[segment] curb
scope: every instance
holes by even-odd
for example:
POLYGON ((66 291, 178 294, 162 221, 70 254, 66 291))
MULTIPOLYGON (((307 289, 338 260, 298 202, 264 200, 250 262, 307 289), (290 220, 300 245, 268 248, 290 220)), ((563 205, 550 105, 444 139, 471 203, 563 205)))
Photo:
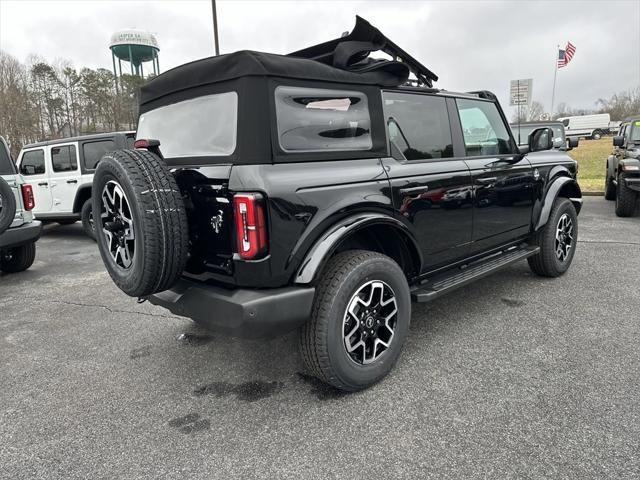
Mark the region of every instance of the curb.
POLYGON ((583 191, 582 194, 584 196, 604 196, 604 192, 600 191, 589 191, 587 192, 583 191))

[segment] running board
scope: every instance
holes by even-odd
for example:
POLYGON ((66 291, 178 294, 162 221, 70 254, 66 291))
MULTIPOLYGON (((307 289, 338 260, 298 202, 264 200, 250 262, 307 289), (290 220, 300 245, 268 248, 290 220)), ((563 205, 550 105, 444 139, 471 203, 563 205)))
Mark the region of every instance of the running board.
POLYGON ((411 292, 411 296, 413 301, 422 303, 431 301, 450 291, 468 284, 474 281, 489 275, 512 264, 539 253, 539 246, 534 246, 526 245, 497 253, 489 257, 440 274, 432 278, 426 283, 415 287, 411 292))

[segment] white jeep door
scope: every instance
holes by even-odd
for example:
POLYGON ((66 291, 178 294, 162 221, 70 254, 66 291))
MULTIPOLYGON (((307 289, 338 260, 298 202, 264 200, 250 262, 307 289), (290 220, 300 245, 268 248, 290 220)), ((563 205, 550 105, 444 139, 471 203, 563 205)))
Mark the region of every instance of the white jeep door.
POLYGON ((33 210, 34 215, 51 213, 52 209, 52 196, 49 181, 49 175, 50 165, 45 156, 45 147, 30 149, 22 152, 18 162, 18 167, 26 182, 32 186, 34 195, 35 207, 33 210))
POLYGON ((69 214, 73 213, 73 206, 77 190, 79 185, 81 173, 79 168, 77 142, 59 144, 48 147, 50 149, 51 169, 49 177, 53 202, 53 211, 58 213, 69 214))

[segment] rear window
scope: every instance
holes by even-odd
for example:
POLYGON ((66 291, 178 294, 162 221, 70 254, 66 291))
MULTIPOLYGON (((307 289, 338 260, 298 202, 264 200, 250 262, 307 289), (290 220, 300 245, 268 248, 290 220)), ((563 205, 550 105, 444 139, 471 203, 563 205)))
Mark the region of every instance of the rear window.
POLYGON ((279 143, 282 150, 288 152, 348 151, 357 150, 368 150, 372 149, 371 123, 367 99, 365 93, 354 91, 306 88, 300 87, 280 86, 275 89, 276 111, 279 143))
POLYGON ((89 170, 94 170, 98 162, 105 153, 112 151, 116 149, 115 142, 110 139, 97 141, 84 143, 82 148, 83 150, 83 159, 84 167, 89 170))
POLYGON ((165 158, 195 157, 208 156, 225 156, 230 155, 235 151, 237 134, 238 99, 237 92, 226 92, 196 98, 179 102, 152 110, 140 115, 137 134, 137 139, 155 139, 160 141, 160 150, 165 158))
POLYGON ((10 157, 9 153, 6 149, 4 143, 0 139, 0 175, 10 175, 15 174, 15 169, 12 161, 10 157))
POLYGON ((28 151, 23 153, 22 159, 20 165, 20 173, 26 176, 40 174, 45 174, 45 165, 44 150, 42 149, 28 151))

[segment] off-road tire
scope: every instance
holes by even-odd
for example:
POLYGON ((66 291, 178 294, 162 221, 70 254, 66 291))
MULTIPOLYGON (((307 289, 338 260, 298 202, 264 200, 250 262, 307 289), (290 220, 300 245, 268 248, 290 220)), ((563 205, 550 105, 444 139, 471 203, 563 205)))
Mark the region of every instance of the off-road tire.
POLYGON ((571 264, 576 250, 578 235, 578 217, 574 206, 570 200, 565 198, 559 197, 555 201, 552 207, 547 223, 537 231, 532 243, 540 247, 540 251, 535 255, 528 258, 528 263, 532 271, 539 276, 548 277, 557 277, 562 275, 567 271, 571 264), (556 255, 555 246, 556 231, 560 217, 567 212, 573 224, 573 243, 568 256, 564 261, 560 261, 556 255))
POLYGON ((616 199, 615 212, 618 217, 628 217, 633 216, 635 210, 637 198, 637 193, 626 186, 622 175, 619 175, 617 184, 615 201, 616 199))
POLYGON ((344 391, 357 391, 373 385, 387 375, 397 361, 408 333, 411 314, 411 306, 409 286, 402 270, 391 258, 376 252, 360 250, 350 250, 338 254, 329 260, 321 275, 317 284, 311 319, 302 328, 300 334, 300 346, 301 354, 308 371, 322 381, 344 391), (395 333, 388 349, 372 363, 364 365, 354 362, 349 356, 344 345, 343 320, 349 302, 357 290, 371 280, 382 280, 392 288, 395 294, 398 311, 395 333))
POLYGON ((95 241, 96 237, 94 226, 91 221, 92 217, 92 208, 93 203, 92 198, 88 198, 85 202, 82 207, 81 212, 81 216, 82 226, 84 231, 87 236, 95 241))
POLYGON ((117 150, 104 155, 99 163, 94 176, 92 196, 95 230, 100 253, 108 272, 116 285, 125 293, 134 297, 143 297, 169 289, 179 278, 186 264, 188 253, 188 233, 187 218, 183 200, 175 179, 162 159, 147 150, 117 150), (130 207, 135 233, 132 265, 126 269, 116 264, 110 252, 104 232, 102 195, 104 187, 110 181, 114 181, 123 190, 130 207))
POLYGON ((15 273, 24 271, 31 267, 34 262, 36 254, 36 246, 35 241, 31 243, 25 244, 11 249, 0 254, 0 270, 6 273, 15 273), (9 258, 5 257, 9 254, 9 258))
POLYGON ((607 175, 607 177, 605 181, 605 189, 604 196, 606 200, 610 200, 611 201, 616 199, 616 187, 611 177, 607 175))
POLYGON ((16 203, 13 191, 6 181, 0 177, 0 234, 7 230, 13 221, 15 216, 16 208, 16 203))

